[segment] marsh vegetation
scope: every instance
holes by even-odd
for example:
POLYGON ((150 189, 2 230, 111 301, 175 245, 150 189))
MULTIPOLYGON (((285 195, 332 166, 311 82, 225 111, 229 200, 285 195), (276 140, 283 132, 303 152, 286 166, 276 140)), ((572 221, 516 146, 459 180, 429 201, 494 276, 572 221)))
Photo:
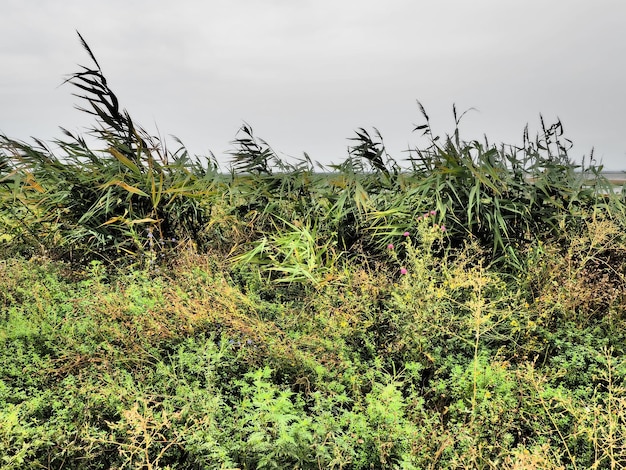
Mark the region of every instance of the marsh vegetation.
POLYGON ((438 138, 421 106, 423 124, 414 129, 427 143, 399 161, 388 154, 377 130, 357 129, 345 162, 324 168, 307 159, 285 162, 245 124, 234 141, 230 169, 222 170, 213 157, 195 158, 177 141, 175 150, 136 124, 120 105, 89 47, 83 42, 92 64, 69 77, 84 111, 93 114, 96 145, 69 131, 52 144, 0 136, 0 460, 4 469, 207 468, 376 468, 613 469, 626 467, 626 203, 624 190, 615 190, 598 165, 572 163, 561 123, 542 124, 537 137, 524 133, 522 145, 500 145, 461 137, 461 116, 454 110, 454 131, 438 138))

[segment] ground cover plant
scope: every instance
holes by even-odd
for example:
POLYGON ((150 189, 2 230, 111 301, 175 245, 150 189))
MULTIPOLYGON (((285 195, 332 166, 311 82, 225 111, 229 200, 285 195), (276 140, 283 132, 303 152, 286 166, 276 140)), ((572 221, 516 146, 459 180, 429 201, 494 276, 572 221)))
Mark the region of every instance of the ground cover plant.
POLYGON ((97 145, 69 132, 51 146, 38 140, 31 144, 0 135, 0 468, 90 469, 95 468, 198 469, 307 468, 366 469, 376 468, 613 469, 626 467, 626 262, 624 195, 601 176, 601 167, 571 163, 561 124, 545 125, 533 140, 526 131, 519 147, 461 138, 460 117, 453 109, 456 126, 451 134, 437 138, 422 107, 423 123, 414 130, 427 142, 401 161, 387 154, 380 133, 358 128, 344 163, 321 168, 305 157, 296 163, 284 161, 246 124, 235 137, 230 171, 222 170, 213 158, 190 157, 180 142, 176 151, 135 123, 118 102, 90 48, 80 38, 92 64, 69 77, 85 110, 94 115, 97 145))

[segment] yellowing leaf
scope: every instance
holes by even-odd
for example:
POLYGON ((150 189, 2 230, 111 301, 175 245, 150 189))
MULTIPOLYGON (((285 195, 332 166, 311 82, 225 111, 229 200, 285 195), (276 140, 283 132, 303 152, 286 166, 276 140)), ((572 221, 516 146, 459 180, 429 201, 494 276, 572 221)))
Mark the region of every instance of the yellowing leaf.
POLYGON ((117 216, 119 217, 114 217, 108 220, 101 225, 102 226, 110 225, 111 224, 125 220, 124 217, 121 217, 117 216))
POLYGON ((129 221, 129 225, 135 224, 150 223, 155 223, 159 222, 158 220, 151 218, 142 218, 144 219, 140 219, 129 221))
POLYGON ((113 180, 100 187, 105 188, 114 185, 121 187, 131 193, 147 197, 149 197, 149 195, 143 191, 122 181, 118 180, 113 180))
POLYGON ((110 153, 121 163, 132 170, 133 172, 138 173, 140 172, 139 169, 136 164, 131 161, 131 160, 116 149, 112 147, 108 149, 109 153, 110 153))
POLYGON ((35 180, 31 173, 27 173, 26 181, 27 187, 31 188, 40 193, 44 193, 45 189, 35 180))

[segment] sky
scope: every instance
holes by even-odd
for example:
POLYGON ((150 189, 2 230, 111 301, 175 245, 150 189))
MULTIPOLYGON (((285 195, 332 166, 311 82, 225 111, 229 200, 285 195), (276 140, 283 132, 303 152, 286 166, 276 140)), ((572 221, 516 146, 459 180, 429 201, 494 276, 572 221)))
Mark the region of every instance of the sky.
POLYGON ((62 136, 59 127, 80 133, 95 125, 92 117, 73 108, 80 103, 63 79, 91 62, 75 33, 79 30, 95 54, 113 91, 138 124, 176 146, 170 135, 178 137, 193 155, 213 155, 227 168, 237 131, 246 123, 284 159, 298 159, 306 152, 312 160, 325 164, 344 162, 357 128, 378 129, 391 156, 400 161, 408 157, 407 148, 424 147, 426 142, 414 128, 424 123, 417 101, 423 104, 436 135, 454 132, 453 104, 460 113, 468 109, 460 124, 461 138, 520 145, 526 124, 532 137, 540 130, 540 114, 548 125, 560 118, 567 138, 574 143, 569 155, 576 162, 587 161, 593 148, 595 161, 609 170, 626 170, 626 3, 622 0, 445 0, 433 1, 411 0, 113 0, 2 0, 0 27, 0 134, 28 142, 32 136, 49 142, 62 136))

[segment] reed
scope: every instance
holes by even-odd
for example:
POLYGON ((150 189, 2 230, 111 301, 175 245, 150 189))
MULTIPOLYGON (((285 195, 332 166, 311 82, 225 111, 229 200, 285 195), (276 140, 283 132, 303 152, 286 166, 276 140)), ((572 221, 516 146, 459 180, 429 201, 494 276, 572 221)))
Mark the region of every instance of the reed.
POLYGON ((491 251, 491 261, 521 268, 518 254, 534 240, 560 238, 566 230, 579 229, 590 211, 602 210, 611 218, 624 214, 624 199, 602 175, 602 166, 574 164, 568 157, 569 142, 564 136, 561 122, 548 126, 541 120, 542 133, 532 140, 526 128, 521 147, 460 138, 461 117, 454 106, 455 131, 442 137, 435 135, 424 107, 418 103, 425 123, 414 129, 428 140, 423 148, 410 148, 408 159, 399 162, 387 153, 381 133, 358 128, 345 162, 325 167, 305 157, 294 164, 281 160, 267 142, 255 136, 250 125, 243 125, 233 144, 229 172, 220 168, 212 154, 207 158, 191 157, 180 141, 172 152, 164 141, 135 124, 110 87, 97 60, 84 38, 78 36, 92 63, 67 78, 81 104, 77 108, 93 116, 96 122, 89 131, 97 140, 90 146, 83 137, 63 130, 64 138, 55 141, 56 153, 40 139, 31 144, 0 135, 1 226, 4 238, 22 242, 23 249, 84 262, 97 258, 114 263, 155 263, 183 241, 202 251, 216 249, 231 256, 234 262, 256 263, 267 275, 281 281, 320 280, 351 259, 367 263, 384 258, 385 248, 399 234, 416 229, 421 214, 434 209, 447 228, 446 236, 451 246, 461 246, 469 237, 491 251))
POLYGON ((286 162, 245 123, 235 138, 229 168, 221 169, 214 157, 192 157, 176 139, 176 150, 135 123, 118 102, 88 44, 80 37, 91 64, 68 77, 84 112, 93 115, 95 144, 67 131, 51 145, 37 139, 31 144, 0 135, 0 456, 6 469, 41 468, 428 468, 626 468, 626 361, 626 229, 625 199, 603 175, 601 166, 572 163, 561 123, 545 125, 533 140, 526 129, 520 147, 462 138, 457 109, 453 133, 437 136, 422 105, 423 123, 414 130, 427 140, 403 161, 389 155, 379 131, 357 128, 344 162, 324 168, 305 155, 300 161, 286 162))

